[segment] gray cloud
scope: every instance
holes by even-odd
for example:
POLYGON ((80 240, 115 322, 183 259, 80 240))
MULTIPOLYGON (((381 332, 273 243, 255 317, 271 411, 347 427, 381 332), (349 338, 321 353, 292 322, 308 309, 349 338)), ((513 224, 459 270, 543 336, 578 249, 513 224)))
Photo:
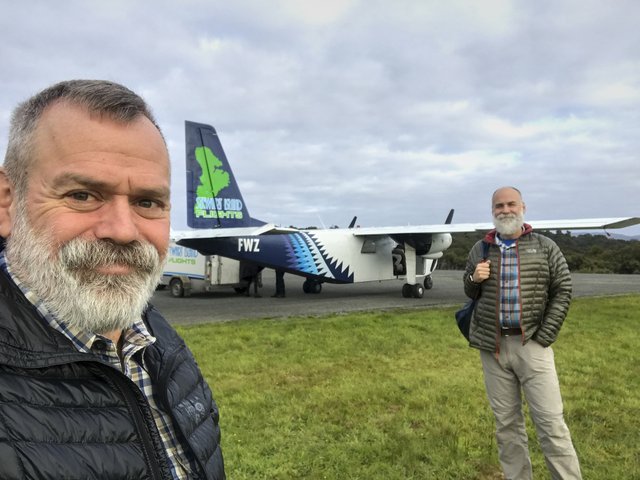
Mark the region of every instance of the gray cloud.
POLYGON ((345 225, 357 214, 361 225, 383 225, 442 222, 449 208, 457 208, 456 221, 487 221, 490 194, 498 185, 514 184, 523 190, 531 219, 640 215, 639 119, 640 95, 640 39, 636 23, 640 10, 638 2, 564 1, 520 2, 337 0, 318 2, 299 0, 260 1, 70 1, 62 3, 41 0, 5 5, 0 22, 2 73, 0 80, 0 149, 5 149, 10 110, 17 102, 55 81, 73 77, 114 79, 141 93, 152 106, 167 137, 173 161, 174 227, 184 228, 184 119, 213 124, 217 128, 253 216, 285 225, 345 225))

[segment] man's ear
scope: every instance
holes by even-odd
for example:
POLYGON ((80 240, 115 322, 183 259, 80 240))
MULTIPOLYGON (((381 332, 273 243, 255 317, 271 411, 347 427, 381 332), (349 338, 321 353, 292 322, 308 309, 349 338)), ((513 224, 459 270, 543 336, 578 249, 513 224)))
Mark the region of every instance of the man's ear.
POLYGON ((14 190, 12 185, 7 176, 3 167, 0 167, 0 237, 8 238, 12 229, 13 219, 13 211, 12 207, 14 199, 14 190))

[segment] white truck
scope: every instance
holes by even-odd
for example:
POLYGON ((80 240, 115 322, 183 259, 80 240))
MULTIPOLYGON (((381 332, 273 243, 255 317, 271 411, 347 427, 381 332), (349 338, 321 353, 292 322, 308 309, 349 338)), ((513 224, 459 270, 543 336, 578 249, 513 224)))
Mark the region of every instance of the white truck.
POLYGON ((211 291, 218 287, 232 287, 238 292, 242 292, 246 287, 246 282, 242 282, 239 277, 239 261, 215 255, 201 255, 196 251, 176 244, 172 242, 169 248, 166 262, 160 284, 160 289, 168 286, 172 296, 177 297, 189 296, 193 293, 211 291))

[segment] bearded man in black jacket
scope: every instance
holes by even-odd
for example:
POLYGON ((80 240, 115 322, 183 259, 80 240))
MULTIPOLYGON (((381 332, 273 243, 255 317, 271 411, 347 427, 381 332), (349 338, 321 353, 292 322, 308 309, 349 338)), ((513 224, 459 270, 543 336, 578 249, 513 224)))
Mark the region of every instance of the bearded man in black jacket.
POLYGON ((5 479, 225 479, 217 408, 209 388, 184 342, 148 302, 160 277, 169 239, 170 164, 165 141, 147 105, 138 95, 123 86, 108 81, 74 80, 54 84, 18 106, 13 114, 5 162, 0 171, 0 234, 6 243, 0 251, 0 418, 0 478, 5 479))

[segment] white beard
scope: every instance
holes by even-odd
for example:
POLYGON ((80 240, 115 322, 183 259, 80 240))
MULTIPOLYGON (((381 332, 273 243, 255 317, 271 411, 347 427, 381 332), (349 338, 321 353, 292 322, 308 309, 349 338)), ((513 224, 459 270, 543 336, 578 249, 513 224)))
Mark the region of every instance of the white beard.
POLYGON ((23 208, 18 207, 17 221, 7 241, 6 256, 11 271, 29 290, 33 291, 58 321, 64 322, 67 326, 98 334, 124 330, 139 320, 161 277, 163 268, 163 260, 153 244, 136 242, 125 245, 120 245, 108 240, 97 240, 91 241, 75 238, 62 245, 56 245, 48 231, 38 232, 30 226, 23 208), (113 275, 98 273, 96 268, 109 265, 128 265, 132 271, 127 274, 113 275))
POLYGON ((524 214, 522 213, 515 214, 511 213, 506 214, 499 214, 494 216, 493 223, 496 228, 497 232, 501 235, 510 236, 514 235, 520 231, 524 223, 524 214))

